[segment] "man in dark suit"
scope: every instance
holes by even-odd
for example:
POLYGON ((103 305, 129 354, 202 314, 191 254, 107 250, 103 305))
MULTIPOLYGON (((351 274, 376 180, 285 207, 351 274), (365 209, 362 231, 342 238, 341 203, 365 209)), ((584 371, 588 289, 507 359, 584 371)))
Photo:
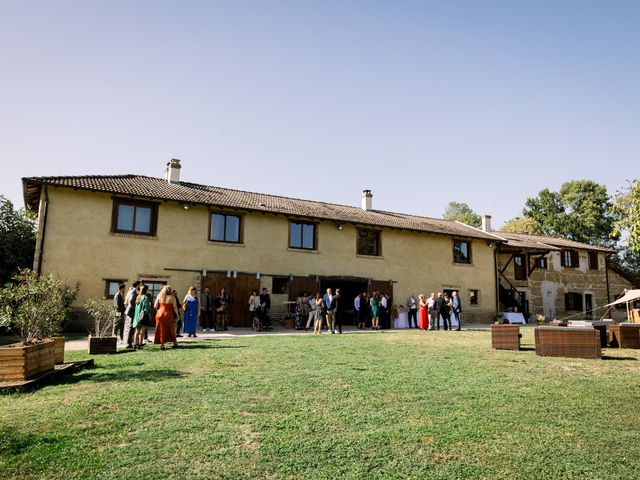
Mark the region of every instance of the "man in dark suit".
MULTIPOLYGON (((440 317, 442 318, 443 324, 443 329, 448 331, 449 327, 449 320, 448 322, 449 314, 449 308, 447 300, 443 299, 442 293, 438 293, 436 301, 436 308, 440 317)), ((440 323, 438 320, 437 326, 437 330, 441 329, 440 328, 440 323)))
POLYGON ((114 305, 118 311, 119 317, 114 328, 116 334, 120 339, 120 341, 123 341, 124 326, 125 320, 125 301, 124 292, 126 285, 124 284, 119 284, 118 291, 114 297, 113 300, 114 305))
POLYGON ((330 309, 332 313, 334 320, 334 330, 330 333, 336 333, 335 327, 339 328, 338 329, 338 333, 342 334, 342 326, 344 310, 344 301, 341 292, 340 288, 336 288, 336 294, 332 296, 330 303, 330 309))

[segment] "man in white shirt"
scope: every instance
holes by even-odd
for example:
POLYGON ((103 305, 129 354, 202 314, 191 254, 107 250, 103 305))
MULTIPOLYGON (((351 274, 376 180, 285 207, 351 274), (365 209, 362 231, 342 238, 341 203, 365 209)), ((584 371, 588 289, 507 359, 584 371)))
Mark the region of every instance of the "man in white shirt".
POLYGON ((436 295, 432 292, 430 296, 427 300, 427 308, 429 319, 429 325, 428 330, 433 330, 436 328, 438 320, 438 312, 436 308, 436 295))
POLYGON ((390 328, 390 321, 388 307, 388 294, 384 293, 381 293, 380 298, 379 304, 380 322, 382 325, 382 329, 386 329, 390 328))

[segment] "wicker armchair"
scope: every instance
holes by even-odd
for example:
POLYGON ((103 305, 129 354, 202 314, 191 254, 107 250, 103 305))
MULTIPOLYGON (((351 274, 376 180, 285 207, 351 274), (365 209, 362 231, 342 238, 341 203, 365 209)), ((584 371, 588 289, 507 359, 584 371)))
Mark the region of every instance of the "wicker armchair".
POLYGON ((609 328, 609 340, 611 348, 612 347, 640 349, 640 324, 628 323, 620 323, 622 324, 611 325, 609 328))
POLYGON ((521 336, 518 325, 502 324, 491 324, 492 342, 492 348, 496 349, 513 350, 520 350, 520 342, 521 336))

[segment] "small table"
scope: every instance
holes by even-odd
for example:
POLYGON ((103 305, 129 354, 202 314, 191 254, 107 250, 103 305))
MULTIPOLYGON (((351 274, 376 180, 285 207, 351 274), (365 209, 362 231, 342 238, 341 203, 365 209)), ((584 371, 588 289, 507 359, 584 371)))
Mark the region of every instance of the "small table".
POLYGON ((509 324, 526 324, 526 322, 524 316, 521 312, 504 312, 502 313, 504 320, 508 320, 509 324))
POLYGON ((402 329, 407 328, 409 328, 408 319, 408 313, 406 312, 399 312, 399 316, 394 321, 394 328, 402 329))

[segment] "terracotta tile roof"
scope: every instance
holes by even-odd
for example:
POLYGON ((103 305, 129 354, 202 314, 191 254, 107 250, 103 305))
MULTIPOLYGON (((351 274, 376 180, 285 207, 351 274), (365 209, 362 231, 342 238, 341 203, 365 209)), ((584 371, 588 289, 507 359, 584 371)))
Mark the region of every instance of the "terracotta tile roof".
POLYGON ((499 232, 493 234, 508 240, 508 246, 520 246, 523 248, 533 248, 542 249, 555 250, 565 248, 579 249, 597 251, 611 253, 616 251, 611 249, 592 245, 562 238, 537 235, 522 234, 499 232))
POLYGON ((377 227, 395 228, 462 237, 498 240, 495 236, 460 223, 446 220, 377 210, 366 211, 358 207, 341 205, 230 189, 183 182, 179 184, 170 184, 165 179, 130 174, 111 176, 84 176, 38 177, 22 178, 26 207, 37 211, 41 184, 60 187, 166 200, 218 207, 229 207, 249 211, 268 212, 377 227))

